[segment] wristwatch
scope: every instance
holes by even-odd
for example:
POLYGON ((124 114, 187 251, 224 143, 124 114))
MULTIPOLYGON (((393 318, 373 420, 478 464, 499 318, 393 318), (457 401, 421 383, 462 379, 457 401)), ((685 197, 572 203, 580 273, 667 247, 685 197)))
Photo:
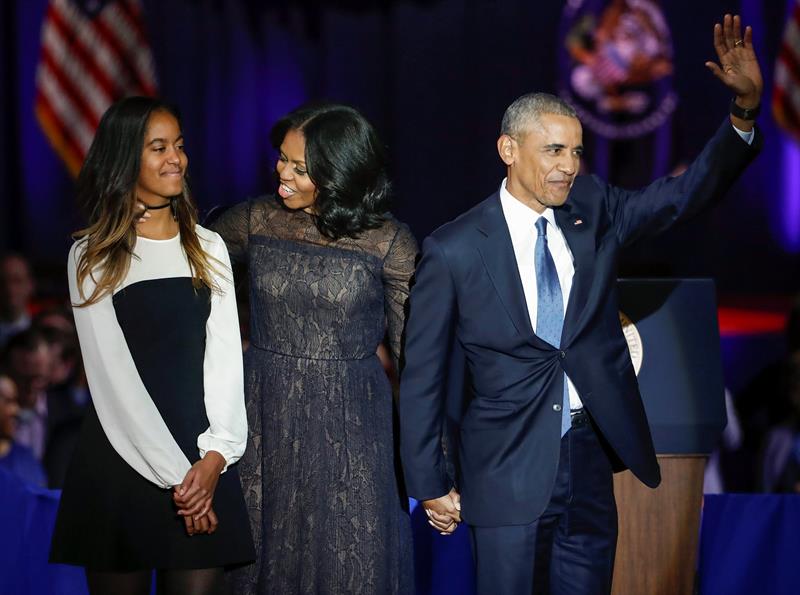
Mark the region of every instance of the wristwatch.
POLYGON ((736 96, 731 101, 729 110, 732 115, 742 119, 751 121, 756 119, 760 111, 760 104, 752 108, 743 108, 736 103, 736 96))

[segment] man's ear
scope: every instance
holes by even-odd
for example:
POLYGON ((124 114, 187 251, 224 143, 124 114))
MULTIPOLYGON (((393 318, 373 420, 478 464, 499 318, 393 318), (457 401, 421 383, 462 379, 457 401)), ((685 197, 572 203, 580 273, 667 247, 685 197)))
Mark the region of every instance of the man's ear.
POLYGON ((502 161, 508 166, 512 166, 515 160, 516 154, 516 143, 508 134, 502 134, 497 141, 497 145, 498 153, 502 161))

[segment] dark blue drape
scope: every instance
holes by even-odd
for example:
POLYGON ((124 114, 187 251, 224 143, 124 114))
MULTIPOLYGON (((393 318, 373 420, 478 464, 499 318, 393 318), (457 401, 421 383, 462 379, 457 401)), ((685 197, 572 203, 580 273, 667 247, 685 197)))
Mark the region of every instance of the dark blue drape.
POLYGON ((756 594, 789 595, 800 591, 800 533, 797 529, 800 525, 800 495, 765 495, 732 494, 715 496, 705 496, 704 503, 698 568, 700 595, 749 595, 756 594))
MULTIPOLYGON (((194 191, 203 210, 270 191, 274 155, 266 139, 270 126, 282 114, 304 100, 321 98, 352 103, 374 121, 389 147, 396 190, 395 213, 421 237, 493 191, 504 174, 494 146, 504 108, 519 94, 535 89, 554 91, 557 78, 557 32, 564 2, 532 2, 520 0, 387 0, 339 2, 272 2, 196 0, 143 0, 162 94, 182 107, 194 191)), ((715 275, 723 290, 795 291, 800 277, 800 238, 788 237, 784 171, 788 139, 776 130, 766 105, 759 123, 769 137, 762 157, 746 173, 722 207, 662 239, 645 242, 625 256, 623 274, 715 275)), ((71 232, 78 224, 70 179, 44 139, 33 116, 34 79, 45 0, 3 1, 0 52, 2 159, 0 163, 0 248, 22 248, 41 260, 62 263, 71 232)), ((768 85, 783 27, 786 2, 753 0, 672 0, 661 3, 672 31, 679 105, 667 128, 635 142, 621 145, 599 140, 586 130, 587 168, 624 185, 638 185, 692 158, 726 115, 729 94, 702 65, 714 56, 710 30, 722 13, 740 11, 756 30, 756 43, 768 85)))

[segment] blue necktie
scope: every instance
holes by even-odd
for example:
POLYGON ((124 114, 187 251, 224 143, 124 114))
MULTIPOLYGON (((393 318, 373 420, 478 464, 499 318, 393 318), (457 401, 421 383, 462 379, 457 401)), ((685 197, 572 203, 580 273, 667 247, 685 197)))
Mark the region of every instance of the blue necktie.
MULTIPOLYGON (((537 285, 537 313, 536 336, 556 347, 560 346, 564 315, 563 306, 563 299, 556 267, 548 246, 547 237, 547 219, 541 215, 535 225, 538 233, 535 248, 535 269, 537 285)), ((566 374, 564 374, 563 398, 561 408, 561 437, 569 430, 571 423, 570 408, 566 374)))

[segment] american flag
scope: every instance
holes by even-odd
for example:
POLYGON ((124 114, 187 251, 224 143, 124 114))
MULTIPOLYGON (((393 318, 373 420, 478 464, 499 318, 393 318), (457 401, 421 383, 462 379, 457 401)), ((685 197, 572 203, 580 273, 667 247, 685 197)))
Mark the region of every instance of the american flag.
POLYGON ((772 103, 773 114, 778 123, 800 141, 800 0, 794 0, 786 27, 775 70, 772 103))
POLYGON ((144 32, 141 0, 50 0, 43 23, 41 37, 41 52, 36 74, 35 114, 46 136, 71 173, 77 175, 90 145, 101 116, 115 100, 132 95, 154 95, 157 88, 152 54, 144 32))

